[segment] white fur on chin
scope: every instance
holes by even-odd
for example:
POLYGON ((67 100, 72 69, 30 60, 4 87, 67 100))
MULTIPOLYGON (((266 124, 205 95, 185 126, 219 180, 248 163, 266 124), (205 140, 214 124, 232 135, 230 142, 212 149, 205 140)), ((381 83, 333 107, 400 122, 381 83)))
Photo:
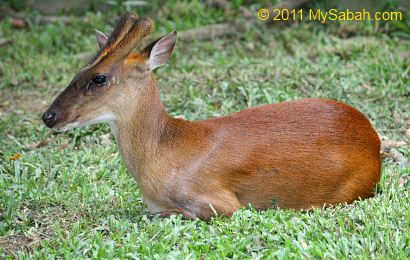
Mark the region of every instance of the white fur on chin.
POLYGON ((114 135, 117 136, 118 130, 118 128, 116 122, 116 118, 115 114, 111 112, 107 112, 94 118, 92 118, 83 122, 79 121, 75 121, 67 124, 60 127, 54 128, 55 130, 60 131, 67 131, 77 127, 81 127, 95 124, 100 123, 107 123, 109 124, 114 135))

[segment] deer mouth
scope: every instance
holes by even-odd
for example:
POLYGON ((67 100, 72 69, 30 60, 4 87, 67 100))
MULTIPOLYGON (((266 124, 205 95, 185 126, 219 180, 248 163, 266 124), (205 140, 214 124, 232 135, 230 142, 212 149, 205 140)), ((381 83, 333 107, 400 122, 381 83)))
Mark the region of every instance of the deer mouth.
POLYGON ((64 124, 55 126, 52 128, 55 130, 61 132, 67 131, 77 127, 81 125, 80 121, 79 120, 79 116, 77 116, 69 123, 64 124))
POLYGON ((58 126, 52 128, 58 131, 66 131, 70 130, 74 128, 87 126, 100 123, 106 123, 113 124, 116 120, 114 113, 108 112, 110 113, 105 113, 98 116, 86 119, 81 119, 80 116, 75 117, 70 123, 65 124, 58 126))

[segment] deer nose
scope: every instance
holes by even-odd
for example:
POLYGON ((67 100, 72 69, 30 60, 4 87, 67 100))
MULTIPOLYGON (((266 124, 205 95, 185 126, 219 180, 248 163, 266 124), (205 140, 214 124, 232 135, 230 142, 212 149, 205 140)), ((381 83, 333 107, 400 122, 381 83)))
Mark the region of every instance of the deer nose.
POLYGON ((47 111, 43 113, 42 118, 42 119, 44 123, 47 127, 52 127, 56 120, 56 112, 52 111, 47 111))

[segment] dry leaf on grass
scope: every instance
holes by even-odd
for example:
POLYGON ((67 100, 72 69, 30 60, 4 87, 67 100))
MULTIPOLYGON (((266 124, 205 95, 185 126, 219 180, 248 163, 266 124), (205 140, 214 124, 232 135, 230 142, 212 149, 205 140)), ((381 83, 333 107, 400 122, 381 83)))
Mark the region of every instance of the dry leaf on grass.
POLYGON ((11 21, 11 23, 14 28, 21 29, 25 27, 26 27, 27 24, 25 20, 18 18, 12 18, 11 21))
POLYGON ((39 148, 47 145, 53 140, 50 138, 46 138, 48 139, 41 140, 40 142, 36 142, 24 145, 28 148, 39 148))
POLYGON ((9 157, 9 159, 14 161, 18 160, 23 156, 19 153, 14 154, 13 156, 9 157))

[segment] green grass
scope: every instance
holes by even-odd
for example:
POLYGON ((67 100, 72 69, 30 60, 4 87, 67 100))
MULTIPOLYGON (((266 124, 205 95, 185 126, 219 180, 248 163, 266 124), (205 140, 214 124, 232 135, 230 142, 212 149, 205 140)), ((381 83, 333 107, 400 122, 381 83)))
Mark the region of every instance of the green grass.
MULTIPOLYGON (((6 19, 0 22, 0 33, 13 42, 0 48, 0 258, 115 258, 201 258, 254 258, 261 257, 290 258, 387 258, 404 259, 410 257, 410 194, 409 189, 410 171, 386 157, 383 162, 383 175, 375 198, 329 209, 319 209, 306 213, 289 210, 273 210, 258 212, 251 208, 241 209, 230 219, 219 217, 207 222, 195 220, 183 220, 179 217, 149 220, 145 216, 147 211, 137 186, 124 167, 115 144, 101 145, 101 135, 110 132, 107 126, 99 125, 62 133, 52 133, 43 126, 40 120, 41 112, 84 64, 75 54, 96 51, 97 47, 93 33, 95 27, 109 32, 113 22, 110 16, 89 14, 86 22, 74 17, 72 25, 52 24, 43 27, 34 23, 29 29, 15 30, 6 19), (26 145, 35 143, 48 138, 53 139, 46 147, 30 148, 26 145), (19 152, 22 158, 14 161, 9 158, 19 152)), ((358 32, 358 36, 341 40, 335 28, 303 23, 297 27, 279 29, 262 26, 251 28, 236 38, 222 38, 209 42, 178 42, 172 58, 168 65, 156 72, 164 102, 170 113, 194 120, 224 115, 252 106, 308 97, 327 97, 351 104, 367 115, 380 134, 390 139, 405 140, 403 131, 410 116, 409 41, 365 30, 358 32)), ((209 10, 197 1, 184 8, 169 3, 166 7, 172 15, 160 17, 157 31, 164 33, 174 28, 181 30, 209 23, 224 21, 218 10, 209 10), (187 10, 197 10, 197 16, 191 18, 187 10)), ((399 148, 406 158, 410 157, 409 145, 399 148)))

